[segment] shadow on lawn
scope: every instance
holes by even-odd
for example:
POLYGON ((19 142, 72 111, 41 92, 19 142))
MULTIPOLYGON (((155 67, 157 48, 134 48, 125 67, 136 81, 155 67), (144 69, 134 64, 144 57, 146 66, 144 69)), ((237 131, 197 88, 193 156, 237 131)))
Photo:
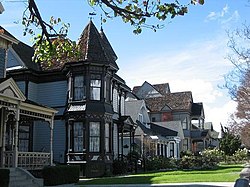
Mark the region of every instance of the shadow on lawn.
POLYGON ((214 183, 215 184, 196 183, 198 184, 184 184, 186 183, 180 184, 181 183, 176 184, 172 183, 173 184, 153 184, 152 177, 146 176, 135 176, 137 177, 129 176, 122 176, 124 177, 103 178, 93 179, 81 181, 76 185, 85 186, 89 186, 93 185, 94 186, 96 185, 102 187, 112 187, 110 186, 117 187, 148 187, 152 186, 159 187, 229 187, 219 183, 218 184, 214 183))
POLYGON ((119 177, 119 176, 117 177, 109 177, 101 178, 86 180, 78 182, 78 185, 111 185, 111 184, 114 185, 119 184, 117 185, 124 184, 131 184, 129 185, 136 184, 152 184, 152 178, 154 177, 148 176, 125 176, 119 177))

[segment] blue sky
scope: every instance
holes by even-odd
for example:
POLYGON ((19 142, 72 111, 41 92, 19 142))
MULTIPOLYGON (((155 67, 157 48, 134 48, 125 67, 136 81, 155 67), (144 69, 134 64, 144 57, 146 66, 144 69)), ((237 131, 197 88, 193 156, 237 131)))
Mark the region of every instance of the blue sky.
MULTIPOLYGON (((172 92, 183 91, 192 91, 194 102, 203 102, 205 111, 206 121, 213 122, 216 130, 220 130, 219 122, 226 124, 229 114, 233 112, 236 106, 234 102, 230 100, 226 90, 219 88, 224 82, 223 76, 233 67, 226 58, 230 51, 227 46, 228 38, 225 30, 233 30, 245 23, 249 23, 250 19, 250 3, 246 0, 206 0, 204 6, 198 5, 189 7, 189 12, 187 15, 163 22, 165 26, 164 28, 155 32, 146 29, 139 35, 133 35, 133 28, 128 24, 124 24, 120 18, 110 19, 103 24, 103 28, 118 57, 117 62, 120 68, 118 73, 126 82, 132 88, 137 85, 141 85, 145 80, 153 84, 170 82, 170 88, 172 92)), ((77 40, 86 25, 89 21, 89 17, 88 13, 95 11, 86 4, 86 1, 78 0, 36 0, 38 7, 44 19, 48 20, 50 16, 59 17, 64 21, 71 24, 69 36, 72 40, 77 40)), ((30 36, 22 36, 22 32, 23 28, 21 24, 22 13, 25 8, 25 3, 7 0, 0 0, 5 8, 5 12, 0 15, 0 24, 17 38, 25 43, 30 44, 30 36)), ((92 18, 97 28, 100 29, 100 13, 97 8, 97 15, 92 18)))

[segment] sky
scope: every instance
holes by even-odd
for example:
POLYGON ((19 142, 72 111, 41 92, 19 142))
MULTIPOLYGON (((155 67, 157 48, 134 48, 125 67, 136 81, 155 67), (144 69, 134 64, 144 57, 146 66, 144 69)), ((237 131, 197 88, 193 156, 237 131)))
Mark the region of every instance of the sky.
MULTIPOLYGON (((250 2, 247 0, 205 0, 205 5, 200 5, 190 6, 188 14, 164 21, 164 28, 154 32, 149 29, 143 29, 142 33, 138 35, 133 34, 133 27, 128 24, 123 23, 120 18, 108 19, 102 26, 105 33, 118 57, 117 63, 119 67, 118 75, 122 77, 130 88, 141 85, 146 81, 152 84, 169 83, 171 92, 192 91, 194 102, 202 102, 204 106, 205 116, 205 121, 213 123, 215 130, 220 131, 220 123, 226 125, 230 114, 235 111, 236 103, 230 99, 226 89, 221 88, 225 82, 223 77, 234 67, 227 58, 231 52, 227 45, 229 39, 226 31, 232 31, 238 28, 241 28, 243 23, 249 23, 250 19, 250 2)), ((91 8, 86 2, 86 0, 36 0, 38 8, 43 18, 48 21, 51 16, 59 17, 66 23, 70 23, 70 27, 68 37, 73 40, 77 40, 90 19, 89 12, 96 12, 97 16, 92 16, 92 20, 99 30, 101 27, 100 18, 101 12, 96 8, 91 8)), ((30 35, 23 36, 23 27, 21 24, 22 16, 26 6, 26 1, 0 0, 6 10, 0 16, 0 25, 6 29, 18 39, 23 42, 30 45, 32 44, 30 35)))

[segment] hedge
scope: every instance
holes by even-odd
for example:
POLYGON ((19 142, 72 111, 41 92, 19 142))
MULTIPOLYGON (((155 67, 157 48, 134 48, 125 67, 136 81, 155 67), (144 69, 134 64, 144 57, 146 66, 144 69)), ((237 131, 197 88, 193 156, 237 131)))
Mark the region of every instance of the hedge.
POLYGON ((79 166, 75 166, 69 165, 71 166, 65 165, 60 165, 58 166, 48 166, 44 168, 43 167, 42 173, 44 181, 44 185, 46 186, 50 186, 64 184, 77 183, 79 180, 79 172, 80 168, 79 166))
POLYGON ((9 169, 0 169, 0 186, 3 187, 8 187, 9 185, 9 173, 10 173, 9 169))

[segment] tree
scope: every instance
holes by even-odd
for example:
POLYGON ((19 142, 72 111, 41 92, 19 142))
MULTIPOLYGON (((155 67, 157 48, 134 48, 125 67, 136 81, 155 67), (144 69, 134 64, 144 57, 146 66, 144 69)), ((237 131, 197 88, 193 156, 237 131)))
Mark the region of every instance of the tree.
POLYGON ((242 29, 238 29, 233 32, 229 33, 229 47, 233 52, 228 58, 232 64, 236 67, 230 72, 228 74, 225 78, 226 82, 225 87, 227 88, 232 99, 237 102, 237 108, 235 114, 231 116, 230 124, 230 128, 235 133, 241 135, 242 143, 248 147, 250 147, 250 131, 249 133, 250 125, 250 26, 245 24, 244 24, 242 29))
POLYGON ((230 156, 234 154, 241 146, 241 140, 239 136, 237 135, 235 135, 227 129, 225 131, 224 129, 224 133, 223 136, 220 141, 220 149, 222 152, 223 150, 226 155, 230 155, 230 156))
MULTIPOLYGON (((24 36, 28 33, 33 35, 35 43, 34 45, 35 51, 34 56, 34 60, 44 64, 45 67, 49 68, 53 64, 57 64, 65 60, 64 56, 68 56, 67 60, 73 61, 78 59, 80 55, 75 42, 66 37, 69 29, 69 24, 62 23, 60 18, 57 19, 52 16, 49 22, 47 22, 43 19, 35 2, 35 0, 28 0, 28 6, 23 15, 23 19, 22 23, 25 27, 24 32, 24 36), (36 36, 34 32, 34 27, 41 28, 41 34, 36 36), (76 55, 71 51, 77 51, 76 55), (63 24, 58 28, 59 23, 63 24)), ((130 1, 122 0, 88 0, 90 6, 95 7, 99 7, 104 14, 105 18, 118 17, 122 18, 123 22, 128 23, 135 27, 134 33, 138 34, 142 32, 142 27, 146 27, 155 31, 163 27, 158 23, 154 24, 148 23, 149 18, 157 18, 154 20, 163 21, 169 18, 173 19, 177 16, 186 14, 188 10, 188 6, 198 4, 204 4, 204 0, 188 0, 186 5, 180 3, 176 0, 170 0, 173 2, 169 2, 158 0, 134 0, 130 1)), ((106 18, 101 20, 105 22, 106 18)))
MULTIPOLYGON (((165 20, 170 17, 171 19, 179 15, 183 15, 187 13, 188 9, 187 7, 191 4, 204 4, 204 0, 188 0, 189 3, 186 5, 181 4, 176 0, 172 2, 168 2, 159 0, 134 0, 130 1, 122 0, 88 0, 89 4, 94 7, 99 7, 107 18, 116 17, 121 17, 124 22, 130 24, 135 27, 134 33, 138 34, 142 31, 141 27, 146 27, 150 28, 154 30, 161 28, 160 24, 148 24, 148 18, 155 18, 159 21, 165 20)), ((31 24, 35 24, 36 26, 40 26, 42 31, 41 37, 43 40, 44 36, 47 40, 52 37, 58 34, 52 25, 42 19, 42 17, 34 0, 28 0, 28 6, 24 14, 23 19, 23 23, 26 27, 26 31, 30 30, 28 29, 31 24)))

